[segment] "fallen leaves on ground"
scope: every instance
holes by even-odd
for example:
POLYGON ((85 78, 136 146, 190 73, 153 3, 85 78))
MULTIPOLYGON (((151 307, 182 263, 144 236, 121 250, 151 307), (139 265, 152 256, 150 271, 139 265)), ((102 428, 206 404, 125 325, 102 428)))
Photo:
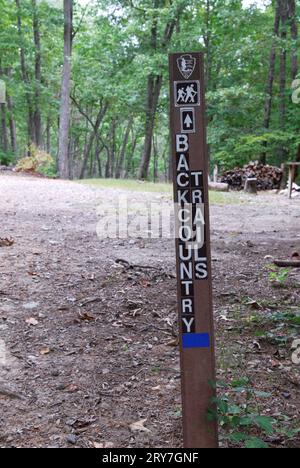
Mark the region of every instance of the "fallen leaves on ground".
POLYGON ((26 323, 31 326, 37 326, 39 322, 33 317, 26 319, 26 323))
POLYGON ((0 238, 0 247, 10 247, 15 243, 14 239, 10 238, 0 238))
POLYGON ((78 323, 81 321, 92 321, 96 320, 96 317, 90 313, 88 312, 79 312, 78 314, 78 318, 74 321, 78 323))
POLYGON ((65 391, 68 393, 74 393, 78 391, 79 390, 78 386, 74 384, 69 384, 71 385, 67 385, 65 388, 65 391))
POLYGON ((147 421, 147 417, 146 419, 143 419, 134 423, 129 426, 131 431, 134 432, 144 432, 151 433, 151 431, 147 428, 144 426, 147 421))
POLYGON ((94 442, 93 445, 95 449, 101 449, 110 448, 114 448, 114 444, 110 442, 104 442, 100 443, 94 442))

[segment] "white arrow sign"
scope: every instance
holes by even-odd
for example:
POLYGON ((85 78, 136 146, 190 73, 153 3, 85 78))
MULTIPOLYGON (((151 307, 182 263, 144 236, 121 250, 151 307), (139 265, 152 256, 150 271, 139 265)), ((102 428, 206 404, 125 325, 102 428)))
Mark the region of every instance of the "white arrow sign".
POLYGON ((184 122, 184 123, 189 130, 192 127, 193 123, 192 118, 191 120, 189 113, 186 117, 186 118, 184 122))
POLYGON ((195 109, 193 108, 182 108, 181 110, 180 108, 181 120, 181 129, 182 133, 195 133, 195 109))

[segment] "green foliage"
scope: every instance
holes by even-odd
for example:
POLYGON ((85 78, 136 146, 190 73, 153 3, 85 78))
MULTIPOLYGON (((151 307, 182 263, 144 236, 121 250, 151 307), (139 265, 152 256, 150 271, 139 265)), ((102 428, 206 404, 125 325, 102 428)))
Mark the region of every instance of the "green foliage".
POLYGON ((228 385, 224 383, 220 385, 223 391, 227 391, 225 396, 221 398, 214 398, 212 402, 213 407, 209 409, 208 416, 210 420, 218 419, 220 425, 225 432, 226 438, 230 443, 242 445, 246 448, 269 448, 269 444, 263 439, 272 435, 276 432, 276 420, 270 417, 260 414, 259 409, 259 399, 272 397, 267 393, 259 391, 251 386, 251 383, 248 378, 242 378, 228 385))
POLYGON ((33 172, 40 173, 46 175, 54 175, 54 159, 50 155, 43 151, 39 149, 32 144, 30 147, 30 156, 28 156, 19 160, 16 167, 16 170, 22 172, 33 172))
POLYGON ((15 161, 15 155, 12 153, 5 153, 0 150, 0 165, 7 166, 8 166, 12 165, 15 161))
POLYGON ((286 312, 277 312, 267 313, 251 316, 251 320, 249 322, 254 328, 255 332, 255 336, 270 343, 270 344, 284 348, 290 348, 290 344, 299 336, 300 326, 300 316, 299 312, 288 311, 286 312))
POLYGON ((214 156, 215 161, 223 168, 226 170, 238 166, 242 166, 250 161, 259 160, 261 154, 265 152, 267 155, 269 162, 276 164, 276 153, 279 147, 284 147, 288 154, 295 154, 300 140, 298 135, 290 132, 274 131, 275 132, 264 133, 260 135, 243 135, 228 139, 226 145, 228 149, 217 152, 214 156))
MULTIPOLYGON (((99 109, 105 103, 109 107, 90 152, 86 176, 93 177, 115 175, 124 141, 124 134, 130 121, 131 125, 122 171, 123 177, 136 178, 142 152, 146 117, 147 87, 149 76, 162 76, 162 87, 155 119, 152 157, 148 179, 166 181, 168 175, 169 145, 168 52, 193 50, 205 52, 205 72, 207 91, 208 136, 212 168, 215 162, 225 169, 243 165, 251 160, 256 160, 265 152, 269 164, 278 164, 278 148, 284 148, 287 159, 294 160, 299 138, 300 105, 292 104, 289 79, 287 80, 286 101, 286 126, 281 128, 279 116, 280 101, 278 64, 275 75, 271 121, 269 130, 263 129, 266 81, 268 76, 270 52, 273 42, 274 2, 266 8, 244 8, 242 0, 218 0, 210 2, 203 0, 164 0, 157 2, 153 0, 97 0, 84 6, 78 1, 74 2, 74 32, 72 67, 71 157, 75 176, 80 172, 84 151, 99 109), (172 24, 173 36, 167 44, 164 40, 168 24, 172 24), (96 144, 100 145, 99 162, 95 156, 96 144), (153 42, 153 30, 157 31, 157 40, 153 42), (113 170, 107 171, 110 158, 113 170)), ((14 118, 17 130, 18 156, 25 154, 28 143, 28 95, 35 104, 35 91, 39 89, 43 129, 49 128, 47 145, 44 131, 44 145, 54 158, 58 148, 58 117, 63 56, 63 16, 61 8, 54 8, 54 2, 38 2, 37 10, 40 25, 42 78, 40 83, 35 82, 35 50, 33 34, 33 12, 31 0, 21 0, 22 35, 18 35, 16 3, 0 0, 0 45, 1 69, 10 71, 5 77, 8 92, 13 102, 12 112, 6 107, 5 120, 8 130, 10 117, 14 118), (20 50, 24 51, 27 73, 25 82, 21 69, 20 50)), ((287 76, 289 76, 292 43, 289 39, 286 43, 287 51, 287 76)), ((278 38, 276 45, 279 53, 283 45, 278 38)))
POLYGON ((272 284, 276 286, 285 286, 290 275, 290 268, 282 268, 276 267, 272 265, 268 268, 270 269, 269 274, 269 279, 272 284))

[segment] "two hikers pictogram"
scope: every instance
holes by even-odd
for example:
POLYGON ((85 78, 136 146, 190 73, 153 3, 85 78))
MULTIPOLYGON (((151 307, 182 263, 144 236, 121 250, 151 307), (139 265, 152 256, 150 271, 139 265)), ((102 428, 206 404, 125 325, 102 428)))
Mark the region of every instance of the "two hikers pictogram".
POLYGON ((199 106, 200 104, 200 85, 198 81, 194 81, 190 82, 175 82, 175 92, 176 106, 190 105, 199 106))

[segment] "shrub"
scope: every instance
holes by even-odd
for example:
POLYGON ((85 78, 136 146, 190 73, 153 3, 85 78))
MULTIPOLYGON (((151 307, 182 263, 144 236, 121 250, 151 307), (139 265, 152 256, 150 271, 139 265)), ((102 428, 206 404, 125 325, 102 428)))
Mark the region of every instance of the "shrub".
POLYGON ((55 162, 52 156, 45 152, 39 149, 33 144, 30 147, 30 156, 20 159, 16 167, 16 170, 22 172, 31 172, 40 173, 44 174, 48 176, 55 176, 55 162))
POLYGON ((14 153, 7 153, 0 151, 0 165, 7 166, 9 166, 14 163, 15 157, 14 153))

